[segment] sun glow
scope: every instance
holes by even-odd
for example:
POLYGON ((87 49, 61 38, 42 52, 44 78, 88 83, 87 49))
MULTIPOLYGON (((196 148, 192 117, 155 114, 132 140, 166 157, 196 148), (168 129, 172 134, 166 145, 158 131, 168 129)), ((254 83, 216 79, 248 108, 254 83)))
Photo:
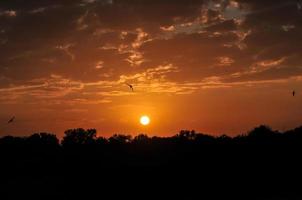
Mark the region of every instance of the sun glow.
POLYGON ((147 126, 150 122, 150 118, 147 116, 142 116, 140 119, 140 123, 145 126, 147 126))

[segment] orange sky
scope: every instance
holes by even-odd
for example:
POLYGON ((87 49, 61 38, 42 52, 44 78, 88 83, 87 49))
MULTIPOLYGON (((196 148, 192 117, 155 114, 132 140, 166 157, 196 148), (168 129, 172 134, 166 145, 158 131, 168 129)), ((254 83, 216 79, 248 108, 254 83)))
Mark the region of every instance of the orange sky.
POLYGON ((244 132, 260 124, 266 124, 275 129, 289 129, 301 125, 302 117, 299 113, 302 109, 302 42, 301 11, 297 9, 296 1, 288 0, 273 1, 243 0, 201 0, 191 1, 177 0, 172 3, 167 0, 160 1, 142 0, 83 0, 65 1, 51 0, 39 1, 30 0, 25 3, 21 1, 12 1, 0 2, 0 123, 0 135, 28 135, 35 132, 47 131, 62 136, 65 129, 81 127, 98 129, 99 135, 109 136, 115 133, 130 134, 146 133, 150 135, 172 135, 183 129, 193 129, 204 133, 233 135, 244 132), (151 119, 151 125, 144 127, 139 124, 139 117, 147 114, 151 119), (6 124, 12 116, 16 116, 14 123, 6 124), (125 83, 131 83, 134 87, 133 93, 125 83), (294 89, 298 93, 294 98, 291 93, 294 89))

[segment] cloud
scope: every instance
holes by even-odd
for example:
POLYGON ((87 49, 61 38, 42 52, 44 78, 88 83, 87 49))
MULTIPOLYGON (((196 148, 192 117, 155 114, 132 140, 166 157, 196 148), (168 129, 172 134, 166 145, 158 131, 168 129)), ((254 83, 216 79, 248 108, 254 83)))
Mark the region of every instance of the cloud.
POLYGON ((173 25, 165 27, 164 26, 160 27, 161 30, 166 31, 175 31, 175 26, 173 25))
POLYGON ((17 16, 17 12, 14 10, 8 10, 0 12, 0 18, 1 16, 12 17, 16 17, 17 16))
POLYGON ((218 62, 218 65, 221 66, 229 66, 233 64, 235 62, 232 58, 228 57, 219 57, 217 58, 218 62))
POLYGON ((56 49, 61 50, 65 53, 70 57, 71 61, 74 61, 75 59, 75 55, 70 51, 70 47, 71 48, 75 45, 73 44, 68 44, 64 45, 60 45, 56 46, 56 49))
POLYGON ((97 69, 101 69, 105 66, 103 64, 105 63, 102 61, 98 61, 95 67, 97 69))
MULTIPOLYGON (((124 92, 121 83, 125 81, 133 81, 138 90, 154 93, 173 93, 182 94, 195 92, 203 88, 224 88, 253 83, 273 83, 301 76, 302 33, 301 12, 297 9, 294 1, 286 0, 269 0, 265 1, 251 0, 232 0, 226 1, 218 0, 174 1, 172 5, 169 0, 158 1, 144 0, 117 0, 113 1, 93 0, 72 0, 65 1, 53 0, 39 1, 29 0, 25 2, 15 1, 6 1, 2 3, 0 14, 0 89, 2 93, 14 92, 10 95, 14 100, 28 97, 58 99, 79 99, 80 94, 86 94, 85 99, 95 103, 97 98, 109 97, 131 95, 128 91, 124 92), (93 97, 94 92, 97 96, 93 97)), ((112 101, 111 98, 103 101, 112 101)))

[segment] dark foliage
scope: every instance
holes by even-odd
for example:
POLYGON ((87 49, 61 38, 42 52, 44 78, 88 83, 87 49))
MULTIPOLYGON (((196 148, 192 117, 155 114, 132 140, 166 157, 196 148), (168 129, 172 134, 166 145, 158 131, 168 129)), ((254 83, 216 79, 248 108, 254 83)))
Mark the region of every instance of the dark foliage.
POLYGON ((77 129, 67 130, 61 144, 54 134, 38 133, 28 137, 17 137, 7 136, 0 139, 1 173, 0 196, 19 197, 55 198, 68 197, 75 197, 92 198, 92 196, 102 197, 137 198, 144 199, 148 196, 153 198, 214 199, 218 198, 259 199, 300 199, 302 191, 299 184, 302 177, 301 169, 302 127, 281 133, 273 130, 266 126, 259 126, 248 133, 235 137, 231 137, 224 135, 216 137, 191 131, 183 130, 178 134, 172 137, 150 137, 142 134, 135 137, 128 135, 116 134, 109 138, 98 137, 95 129, 77 129))
POLYGON ((97 131, 95 129, 91 129, 85 130, 81 128, 77 128, 79 129, 72 129, 65 131, 65 135, 62 141, 62 146, 67 146, 84 145, 90 145, 95 144, 97 135, 97 131))

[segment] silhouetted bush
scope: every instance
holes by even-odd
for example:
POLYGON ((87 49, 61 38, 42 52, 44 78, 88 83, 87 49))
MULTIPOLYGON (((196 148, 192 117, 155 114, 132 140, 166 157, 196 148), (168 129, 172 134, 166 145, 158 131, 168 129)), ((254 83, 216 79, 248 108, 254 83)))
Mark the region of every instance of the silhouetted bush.
POLYGON ((26 139, 27 144, 32 146, 47 147, 52 147, 57 146, 59 145, 59 141, 56 135, 47 133, 37 133, 32 135, 27 138, 26 139))
POLYGON ((113 136, 109 138, 109 143, 114 145, 117 144, 126 144, 131 142, 132 141, 132 137, 133 136, 129 135, 116 134, 114 135, 113 136))
POLYGON ((62 145, 66 147, 68 146, 83 145, 91 145, 96 143, 97 132, 96 129, 89 129, 85 130, 81 128, 77 128, 79 129, 70 129, 64 132, 65 136, 64 136, 62 141, 62 145))
POLYGON ((144 134, 140 134, 140 135, 135 136, 132 142, 135 144, 143 144, 143 145, 147 144, 151 142, 151 140, 148 136, 144 134))

